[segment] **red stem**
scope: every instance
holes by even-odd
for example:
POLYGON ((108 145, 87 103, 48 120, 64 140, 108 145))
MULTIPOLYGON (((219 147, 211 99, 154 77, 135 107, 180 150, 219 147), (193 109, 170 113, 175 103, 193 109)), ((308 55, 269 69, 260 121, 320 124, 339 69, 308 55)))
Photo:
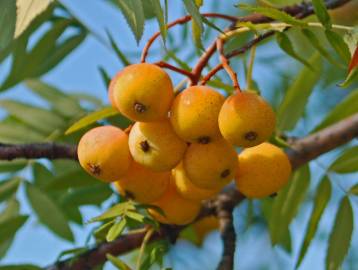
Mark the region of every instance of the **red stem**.
POLYGON ((191 72, 174 66, 168 63, 163 61, 159 61, 154 64, 160 67, 169 69, 176 72, 184 75, 187 76, 190 80, 191 82, 194 78, 194 74, 191 72))

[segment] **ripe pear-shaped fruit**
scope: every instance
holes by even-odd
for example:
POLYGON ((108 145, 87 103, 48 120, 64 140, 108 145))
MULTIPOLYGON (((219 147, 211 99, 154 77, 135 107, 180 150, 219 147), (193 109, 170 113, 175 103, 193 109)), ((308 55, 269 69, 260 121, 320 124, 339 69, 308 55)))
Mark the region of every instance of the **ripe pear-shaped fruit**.
POLYGON ((191 180, 193 184, 201 188, 208 189, 220 189, 234 179, 238 161, 236 152, 232 145, 223 139, 219 139, 208 144, 200 144, 194 143, 189 146, 183 158, 183 166, 187 176, 191 180))
POLYGON ((121 195, 132 199, 137 201, 141 203, 150 203, 160 198, 163 194, 167 188, 170 180, 171 175, 171 171, 163 172, 155 172, 133 161, 130 166, 126 174, 117 181, 115 182, 115 186, 121 195))
POLYGON ((188 145, 176 135, 168 119, 165 120, 145 123, 146 122, 136 122, 132 128, 129 137, 129 145, 130 151, 135 161, 142 165, 147 167, 155 171, 167 171, 172 169, 179 163, 183 156, 188 145))
POLYGON ((111 84, 112 102, 123 115, 134 121, 148 122, 161 120, 166 118, 174 97, 173 86, 170 78, 166 72, 156 65, 145 63, 141 63, 128 66, 118 73, 111 84))
POLYGON ((114 95, 114 91, 116 83, 117 78, 120 77, 120 76, 122 72, 121 71, 116 74, 116 75, 110 82, 108 90, 108 98, 112 107, 114 108, 118 108, 117 107, 115 103, 114 95))
POLYGON ((220 130, 224 138, 234 145, 241 147, 251 147, 259 144, 267 140, 272 134, 275 128, 276 120, 274 112, 269 104, 265 100, 255 93, 251 92, 239 92, 227 98, 221 109, 219 116, 219 124, 220 130))
POLYGON ((184 225, 192 222, 196 218, 199 213, 201 207, 201 203, 197 201, 188 200, 179 195, 176 188, 174 183, 172 179, 167 189, 160 199, 151 204, 160 208, 164 212, 165 216, 153 209, 149 209, 149 212, 153 218, 160 222, 165 224, 169 224, 184 225))
POLYGON ((180 163, 172 172, 173 178, 178 192, 182 197, 187 199, 196 201, 200 201, 212 198, 214 196, 221 190, 221 188, 213 189, 205 189, 195 186, 192 182, 187 176, 184 170, 182 163, 180 163))
POLYGON ((213 140, 220 138, 221 136, 218 126, 218 117, 220 109, 225 99, 223 95, 207 86, 191 86, 176 96, 172 105, 170 115, 170 119, 175 132, 184 140, 188 142, 206 144, 213 140))
POLYGON ((238 190, 247 197, 252 198, 262 198, 277 192, 288 182, 291 172, 291 164, 285 152, 280 148, 269 143, 262 143, 261 145, 246 149, 239 154, 239 163, 236 177, 236 185, 238 190))
POLYGON ((102 127, 97 127, 90 130, 82 136, 78 145, 78 158, 81 165, 86 171, 95 177, 106 182, 111 182, 116 181, 126 173, 132 161, 128 145, 128 136, 125 132, 118 128, 113 126, 100 126, 102 127))

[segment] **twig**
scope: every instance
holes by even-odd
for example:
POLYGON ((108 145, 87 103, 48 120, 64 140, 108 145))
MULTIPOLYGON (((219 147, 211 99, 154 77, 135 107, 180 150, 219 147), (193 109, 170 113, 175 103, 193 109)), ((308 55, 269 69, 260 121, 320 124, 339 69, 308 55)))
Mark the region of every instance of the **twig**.
POLYGON ((233 83, 233 86, 236 91, 240 92, 241 90, 238 82, 237 75, 232 68, 229 63, 229 61, 227 57, 226 57, 224 53, 223 40, 221 39, 217 39, 216 43, 218 52, 219 52, 221 62, 223 67, 226 71, 230 77, 233 83))
POLYGON ((168 63, 163 61, 159 61, 154 64, 160 67, 166 68, 181 74, 187 76, 190 80, 190 81, 194 79, 194 74, 191 72, 174 66, 168 63))

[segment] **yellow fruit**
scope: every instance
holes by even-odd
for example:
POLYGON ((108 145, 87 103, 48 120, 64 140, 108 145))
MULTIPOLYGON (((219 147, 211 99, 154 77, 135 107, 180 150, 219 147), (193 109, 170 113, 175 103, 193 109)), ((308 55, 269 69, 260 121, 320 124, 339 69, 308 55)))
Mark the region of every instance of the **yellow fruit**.
POLYGON ((110 82, 108 90, 108 96, 110 103, 113 108, 117 108, 116 103, 115 105, 114 95, 114 91, 116 83, 117 78, 119 77, 122 72, 118 72, 116 75, 110 82))
POLYGON ((203 241, 207 235, 211 232, 215 230, 218 230, 219 226, 219 221, 217 217, 213 216, 208 216, 194 223, 192 227, 197 237, 197 242, 198 244, 202 244, 203 241))
POLYGON ((132 128, 129 137, 129 145, 130 151, 135 161, 144 166, 156 171, 167 171, 172 169, 179 163, 183 156, 188 145, 178 137, 172 128, 168 119, 162 121, 145 123, 143 122, 136 122, 132 128))
POLYGON ((204 143, 204 144, 221 137, 217 120, 220 109, 225 99, 220 93, 206 86, 192 86, 180 93, 174 100, 171 110, 170 119, 175 132, 184 140, 188 142, 204 143))
POLYGON ((141 203, 149 203, 154 201, 160 198, 164 193, 168 186, 170 180, 171 174, 170 172, 155 172, 133 161, 127 173, 116 182, 115 181, 115 186, 119 192, 122 196, 126 196, 137 201, 141 203))
POLYGON ((234 148, 227 142, 223 139, 212 142, 208 144, 192 144, 189 146, 183 159, 183 166, 186 174, 193 184, 201 188, 208 189, 220 189, 231 181, 234 177, 236 171, 238 159, 237 158, 237 154, 234 148))
POLYGON ((182 163, 180 163, 172 172, 173 177, 178 193, 184 198, 191 200, 199 201, 204 200, 211 198, 217 194, 221 189, 222 188, 214 189, 205 189, 195 186, 187 176, 184 170, 182 163))
POLYGON ((192 222, 196 218, 199 213, 201 207, 201 203, 196 201, 188 200, 180 196, 177 191, 174 182, 172 180, 167 189, 161 198, 152 204, 160 208, 166 216, 164 216, 152 209, 149 209, 149 213, 151 214, 153 218, 162 223, 169 224, 184 225, 192 222))
POLYGON ((126 173, 132 160, 129 150, 128 143, 128 135, 120 129, 112 126, 102 126, 92 129, 83 135, 78 145, 78 158, 81 165, 88 173, 101 180, 107 182, 112 182, 117 180, 126 173))
POLYGON ((251 147, 259 144, 267 140, 272 134, 275 128, 275 115, 270 105, 262 98, 255 93, 249 92, 239 92, 229 97, 222 106, 219 116, 219 124, 220 130, 224 138, 234 145, 241 147, 251 147))
POLYGON ((174 97, 173 86, 170 78, 166 72, 159 67, 152 64, 142 63, 128 66, 118 73, 113 80, 112 89, 113 87, 113 102, 120 112, 131 120, 144 122, 157 121, 166 118, 174 97))
POLYGON ((291 164, 285 152, 280 148, 269 143, 262 143, 261 145, 246 149, 239 154, 239 164, 236 176, 236 182, 237 188, 241 193, 250 198, 261 198, 272 194, 279 191, 288 182, 291 172, 291 164))

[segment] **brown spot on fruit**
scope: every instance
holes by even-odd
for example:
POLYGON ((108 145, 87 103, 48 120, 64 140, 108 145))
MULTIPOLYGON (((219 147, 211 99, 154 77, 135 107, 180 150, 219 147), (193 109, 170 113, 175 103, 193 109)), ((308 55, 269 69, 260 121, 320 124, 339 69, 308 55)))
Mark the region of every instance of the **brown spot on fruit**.
POLYGON ((138 102, 135 102, 134 105, 134 110, 138 113, 143 113, 147 110, 146 106, 138 102))
POLYGON ((127 190, 125 190, 124 193, 125 193, 125 197, 128 199, 136 200, 135 199, 135 197, 133 193, 127 190))
POLYGON ((89 170, 93 175, 98 176, 101 174, 101 168, 98 164, 88 163, 87 164, 89 170))
POLYGON ((258 134, 257 133, 253 131, 248 131, 250 132, 247 132, 244 136, 245 139, 249 141, 252 141, 256 140, 257 136, 258 138, 258 134))
POLYGON ((148 152, 150 150, 150 146, 148 142, 146 140, 144 141, 143 141, 139 143, 141 148, 143 152, 148 152))
POLYGON ((197 141, 199 142, 197 143, 203 144, 207 144, 211 141, 210 138, 211 137, 205 136, 201 136, 203 137, 199 137, 197 141))
POLYGON ((230 175, 230 171, 231 170, 227 169, 223 171, 220 176, 222 177, 220 178, 225 178, 230 175))

